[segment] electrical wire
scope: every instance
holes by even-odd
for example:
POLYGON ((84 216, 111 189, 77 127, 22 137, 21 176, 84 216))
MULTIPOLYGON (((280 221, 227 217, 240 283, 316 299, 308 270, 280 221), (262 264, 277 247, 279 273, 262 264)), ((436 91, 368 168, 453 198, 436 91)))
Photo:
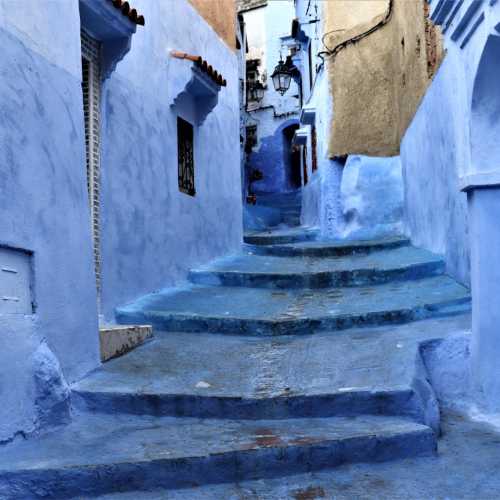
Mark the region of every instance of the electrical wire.
POLYGON ((341 31, 346 31, 344 30, 333 30, 324 34, 321 41, 322 41, 323 46, 328 50, 319 52, 317 56, 321 58, 324 65, 324 60, 323 55, 334 57, 343 49, 352 44, 354 44, 386 25, 392 17, 394 0, 389 0, 388 8, 383 18, 376 24, 367 30, 338 44, 331 50, 325 43, 325 38, 334 32, 341 31))

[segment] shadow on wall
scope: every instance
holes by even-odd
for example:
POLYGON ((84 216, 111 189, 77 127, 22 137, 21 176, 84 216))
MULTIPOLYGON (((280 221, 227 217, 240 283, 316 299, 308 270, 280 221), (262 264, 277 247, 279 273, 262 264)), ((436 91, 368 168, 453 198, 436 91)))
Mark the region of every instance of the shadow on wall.
POLYGON ((471 145, 473 166, 474 172, 485 172, 497 169, 500 162, 500 94, 498 82, 500 75, 500 36, 491 35, 488 39, 483 53, 474 85, 471 114, 471 145))
POLYGON ((291 141, 295 132, 299 127, 299 122, 296 118, 284 122, 277 128, 273 135, 261 138, 258 150, 250 154, 246 168, 248 173, 253 169, 257 169, 263 172, 263 180, 253 183, 255 193, 272 193, 292 191, 300 187, 301 182, 300 171, 300 154, 298 153, 292 158, 291 141))
POLYGON ((468 193, 469 233, 471 253, 471 283, 473 302, 472 320, 473 328, 473 338, 471 347, 472 371, 476 389, 483 394, 488 410, 496 412, 500 411, 500 371, 498 361, 500 354, 500 343, 498 335, 498 327, 500 320, 500 311, 498 305, 500 294, 500 269, 498 265, 500 242, 499 220, 500 212, 500 95, 498 84, 498 78, 500 74, 500 37, 491 35, 487 40, 480 62, 474 85, 471 109, 471 175, 465 182, 468 193))

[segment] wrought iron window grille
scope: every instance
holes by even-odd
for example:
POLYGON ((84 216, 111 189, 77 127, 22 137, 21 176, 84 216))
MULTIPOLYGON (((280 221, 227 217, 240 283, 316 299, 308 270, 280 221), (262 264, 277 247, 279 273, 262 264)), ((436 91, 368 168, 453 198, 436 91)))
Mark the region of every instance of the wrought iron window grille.
POLYGON ((191 196, 195 196, 196 192, 195 188, 194 153, 194 129, 193 125, 178 116, 177 121, 178 155, 178 180, 179 190, 184 193, 191 196))

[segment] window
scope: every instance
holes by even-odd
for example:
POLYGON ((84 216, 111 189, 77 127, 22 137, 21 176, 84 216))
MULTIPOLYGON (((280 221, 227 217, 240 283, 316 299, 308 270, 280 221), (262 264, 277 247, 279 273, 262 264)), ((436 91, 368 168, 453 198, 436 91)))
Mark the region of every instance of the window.
POLYGON ((302 147, 302 152, 303 172, 303 185, 305 186, 308 182, 308 176, 307 157, 307 146, 305 145, 303 146, 302 147))
POLYGON ((194 147, 193 142, 194 132, 193 125, 179 117, 178 116, 177 121, 178 153, 178 176, 179 190, 191 196, 195 196, 194 167, 194 147))
POLYGON ((81 30, 82 82, 86 151, 87 183, 90 207, 91 217, 96 283, 98 294, 100 294, 101 280, 100 235, 100 143, 101 101, 101 77, 100 56, 101 46, 99 42, 81 30))

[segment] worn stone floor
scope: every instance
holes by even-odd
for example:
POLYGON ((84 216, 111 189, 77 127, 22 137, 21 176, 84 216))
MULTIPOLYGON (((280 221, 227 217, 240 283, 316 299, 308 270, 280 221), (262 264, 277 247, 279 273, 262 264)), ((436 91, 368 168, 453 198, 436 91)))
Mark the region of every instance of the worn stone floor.
MULTIPOLYGON (((459 478, 459 469, 452 463, 454 440, 447 449, 447 435, 462 440, 468 427, 454 431, 454 418, 447 419, 441 450, 450 450, 436 458, 440 420, 439 404, 421 353, 424 345, 466 335, 470 328, 470 295, 467 289, 446 276, 442 258, 412 246, 403 238, 348 242, 317 242, 315 228, 280 227, 247 235, 240 255, 230 256, 192 271, 185 286, 156 292, 118 309, 116 318, 123 323, 153 323, 157 337, 124 357, 110 361, 72 387, 73 421, 69 424, 24 441, 19 439, 3 448, 0 457, 0 499, 54 498, 176 498, 298 498, 355 498, 369 491, 371 498, 387 498, 404 493, 404 478, 415 483, 412 493, 426 492, 417 479, 419 470, 439 487, 445 470, 459 478)), ((454 493, 456 481, 451 480, 442 494, 454 493)), ((493 460, 489 447, 481 457, 493 460)), ((288 211, 291 200, 281 201, 288 211)), ((468 478, 474 482, 471 464, 468 478)))
POLYGON ((419 360, 419 346, 426 341, 460 334, 470 329, 470 315, 460 315, 393 326, 319 333, 315 335, 270 337, 228 336, 205 333, 190 334, 174 332, 158 333, 154 340, 124 357, 113 360, 73 387, 75 399, 83 405, 102 408, 109 407, 108 411, 149 407, 161 414, 178 414, 184 404, 184 414, 190 416, 215 416, 222 413, 228 418, 283 417, 292 413, 303 418, 313 415, 353 415, 365 413, 393 413, 396 405, 401 413, 406 404, 407 412, 412 412, 411 394, 417 380, 423 376, 419 360), (377 393, 376 401, 371 397, 377 393))

